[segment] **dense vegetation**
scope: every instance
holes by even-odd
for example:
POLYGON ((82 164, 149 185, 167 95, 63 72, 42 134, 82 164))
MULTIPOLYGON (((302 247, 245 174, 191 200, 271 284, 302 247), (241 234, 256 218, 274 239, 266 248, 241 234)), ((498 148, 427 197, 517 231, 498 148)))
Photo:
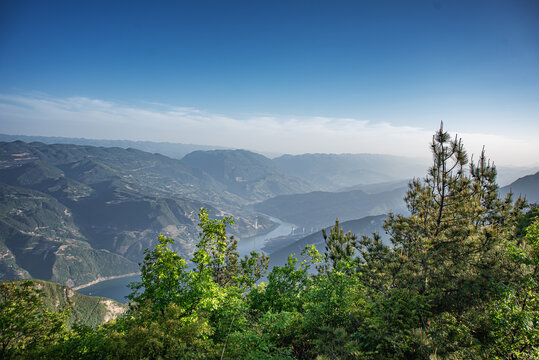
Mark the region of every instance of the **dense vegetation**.
POLYGON ((76 323, 88 325, 94 327, 109 321, 124 313, 128 308, 127 304, 120 303, 108 298, 92 296, 87 296, 74 291, 68 287, 57 283, 35 279, 30 280, 24 280, 4 281, 0 282, 3 289, 2 295, 7 291, 13 291, 15 287, 22 288, 30 288, 29 292, 34 292, 42 299, 42 304, 46 310, 57 312, 62 311, 65 307, 69 308, 69 315, 67 323, 69 328, 76 323))
MULTIPOLYGON (((62 325, 62 315, 34 312, 16 331, 18 341, 4 342, 3 357, 25 357, 149 359, 498 359, 539 359, 539 210, 527 206, 524 200, 498 197, 495 168, 482 153, 477 162, 470 161, 460 141, 440 129, 433 138, 432 149, 434 162, 425 179, 411 182, 405 199, 410 215, 390 214, 385 225, 392 245, 386 246, 378 235, 357 237, 340 229, 339 224, 324 233, 326 251, 321 255, 314 246, 305 247, 300 260, 292 254, 285 266, 272 268, 265 283, 257 283, 267 267, 268 257, 254 253, 240 260, 236 250, 236 240, 227 236, 226 227, 234 221, 230 218, 212 220, 206 210, 201 210, 199 243, 190 265, 170 248, 172 239, 159 235, 159 244, 152 250, 147 250, 141 268, 141 282, 132 285, 131 308, 125 316, 96 328, 75 327, 67 331, 62 325)), ((12 305, 9 315, 18 320, 27 307, 12 305)), ((7 316, 1 332, 10 322, 7 316)), ((24 298, 26 294, 7 294, 24 298)))

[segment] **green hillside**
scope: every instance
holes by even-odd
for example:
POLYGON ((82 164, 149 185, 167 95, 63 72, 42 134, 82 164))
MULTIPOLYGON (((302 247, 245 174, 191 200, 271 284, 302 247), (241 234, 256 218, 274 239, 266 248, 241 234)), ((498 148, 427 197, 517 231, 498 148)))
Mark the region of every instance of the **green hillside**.
POLYGON ((59 168, 64 172, 66 177, 88 184, 94 184, 104 180, 121 179, 131 184, 140 190, 156 195, 172 194, 178 196, 188 196, 203 201, 209 201, 218 199, 232 202, 241 200, 222 191, 222 186, 210 177, 199 170, 192 168, 184 162, 158 154, 152 154, 134 149, 110 148, 61 144, 26 143, 19 141, 9 143, 0 143, 0 168, 16 167, 37 160, 47 165, 59 168))
POLYGON ((237 237, 247 237, 272 230, 275 225, 269 218, 254 214, 240 207, 250 201, 226 190, 226 186, 204 172, 182 161, 133 149, 105 148, 59 144, 50 145, 17 141, 12 143, 0 143, 0 196, 2 200, 0 207, 0 279, 35 278, 54 281, 71 286, 79 286, 101 278, 137 272, 145 248, 153 248, 158 234, 162 233, 177 239, 174 249, 184 257, 190 257, 195 249, 194 240, 197 236, 198 211, 202 207, 211 209, 216 216, 234 215, 238 220, 231 230, 237 237))
POLYGON ((72 213, 67 207, 51 196, 37 191, 12 186, 0 183, 0 248, 2 252, 2 261, 0 261, 0 275, 2 279, 31 278, 47 279, 73 286, 83 284, 94 280, 99 276, 104 277, 115 276, 138 271, 138 265, 122 256, 103 249, 92 247, 75 221, 72 213))
MULTIPOLYGON (((74 291, 70 288, 57 283, 42 280, 32 279, 33 286, 42 293, 43 303, 46 308, 51 311, 58 311, 67 305, 71 308, 71 315, 68 323, 72 324, 76 322, 95 327, 116 318, 121 315, 128 309, 128 305, 117 302, 113 300, 101 297, 86 296, 74 291)), ((14 284, 21 284, 22 280, 11 281, 14 284)))

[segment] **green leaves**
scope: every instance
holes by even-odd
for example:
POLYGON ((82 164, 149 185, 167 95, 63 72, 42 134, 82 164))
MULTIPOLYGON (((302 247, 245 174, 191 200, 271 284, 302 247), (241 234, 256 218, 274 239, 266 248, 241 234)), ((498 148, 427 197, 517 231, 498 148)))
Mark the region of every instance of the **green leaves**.
POLYGON ((211 219, 208 210, 202 208, 199 215, 201 232, 199 233, 200 239, 193 260, 199 272, 203 272, 208 271, 211 275, 216 283, 222 286, 243 286, 246 290, 250 287, 265 274, 268 265, 269 259, 264 253, 260 254, 253 252, 248 256, 243 259, 239 260, 239 255, 237 251, 237 240, 232 237, 227 237, 226 232, 226 227, 235 223, 231 217, 225 217, 221 219, 211 219))
MULTIPOLYGON (((532 354, 539 354, 539 273, 539 216, 534 216, 532 222, 527 228, 524 239, 519 239, 506 243, 506 249, 509 256, 519 265, 513 273, 513 281, 499 287, 498 293, 491 305, 490 310, 492 348, 494 352, 502 356, 506 354, 516 359, 538 359, 537 355, 532 354)), ((535 212, 531 211, 523 217, 532 217, 535 212)))
POLYGON ((51 347, 58 343, 67 333, 66 322, 71 310, 66 308, 59 312, 51 312, 44 307, 41 293, 32 281, 24 281, 18 284, 6 282, 0 282, 0 358, 20 357, 25 358, 42 356, 47 347, 51 347))
POLYGON ((155 310, 164 311, 167 306, 172 303, 187 305, 187 297, 190 290, 190 285, 191 277, 186 269, 187 267, 187 262, 166 246, 174 244, 173 239, 160 235, 158 237, 158 243, 152 251, 146 250, 144 260, 141 266, 141 281, 129 285, 133 291, 128 297, 129 300, 139 304, 150 302, 155 310))

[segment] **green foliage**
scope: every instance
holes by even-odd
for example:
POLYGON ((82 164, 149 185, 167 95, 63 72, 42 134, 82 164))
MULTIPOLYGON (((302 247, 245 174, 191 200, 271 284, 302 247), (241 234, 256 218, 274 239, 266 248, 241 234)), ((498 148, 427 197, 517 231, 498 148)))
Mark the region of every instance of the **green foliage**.
POLYGON ((187 262, 166 246, 173 243, 173 239, 160 235, 158 237, 158 243, 152 251, 146 250, 144 261, 141 267, 141 281, 129 285, 134 292, 128 295, 128 299, 139 304, 143 304, 147 302, 151 302, 153 308, 163 312, 170 303, 186 303, 185 297, 189 290, 189 285, 190 275, 186 270, 187 266, 187 262))
POLYGON ((0 282, 0 359, 39 357, 46 347, 53 346, 60 341, 67 331, 66 321, 70 311, 68 306, 58 312, 48 311, 43 304, 41 293, 30 280, 18 284, 7 282, 0 282))
POLYGON ((539 282, 538 278, 539 268, 539 216, 532 217, 536 214, 535 208, 522 218, 532 218, 533 223, 525 220, 521 224, 530 224, 526 227, 525 238, 518 241, 506 243, 508 255, 519 265, 514 281, 499 288, 499 292, 490 307, 491 330, 494 352, 500 356, 505 356, 515 359, 539 359, 539 282))
POLYGON ((237 241, 232 238, 228 238, 226 234, 226 226, 235 223, 231 217, 226 217, 220 220, 218 219, 212 220, 209 216, 209 210, 201 209, 199 216, 200 221, 199 225, 202 230, 199 234, 200 241, 197 245, 197 250, 194 255, 193 262, 198 264, 198 269, 201 273, 205 269, 209 270, 215 282, 222 286, 233 283, 233 276, 237 273, 239 269, 237 249, 237 241))
POLYGON ((301 294, 306 285, 309 280, 309 276, 305 267, 296 268, 298 260, 290 254, 287 264, 282 267, 275 266, 268 276, 268 284, 255 289, 250 295, 253 303, 253 307, 263 312, 270 311, 280 312, 283 311, 293 311, 300 308, 301 300, 301 294))
POLYGON ((132 349, 132 345, 125 345, 142 338, 156 343, 155 354, 149 356, 192 358, 184 354, 190 351, 198 352, 203 359, 216 349, 207 342, 217 341, 225 352, 229 334, 245 330, 246 325, 244 293, 264 274, 269 259, 264 254, 260 255, 255 252, 240 261, 237 251, 237 241, 226 234, 226 227, 234 222, 231 218, 211 219, 207 210, 201 209, 199 216, 200 222, 200 241, 192 261, 195 266, 194 270, 187 270, 187 262, 168 247, 173 244, 173 240, 160 235, 158 239, 160 243, 151 251, 147 250, 144 262, 141 267, 141 281, 131 285, 133 292, 128 298, 137 304, 130 313, 130 320, 123 320, 122 325, 127 328, 118 339, 126 349, 132 349), (170 342, 174 339, 181 341, 173 346, 167 344, 170 335, 170 342), (145 334, 147 328, 153 328, 154 335, 145 334), (166 323, 175 328, 176 332, 167 330, 166 323), (193 346, 199 350, 190 350, 189 346, 193 346), (187 338, 190 333, 195 338, 187 338))
POLYGON ((328 235, 325 228, 322 231, 323 237, 325 242, 324 263, 318 266, 317 269, 320 272, 328 272, 335 268, 340 261, 349 261, 354 257, 357 237, 356 235, 350 232, 344 234, 343 228, 339 226, 339 221, 337 217, 334 227, 331 228, 329 236, 328 235))
POLYGON ((213 354, 214 348, 210 338, 212 331, 204 312, 187 312, 177 304, 171 303, 162 313, 156 314, 151 306, 140 306, 135 314, 119 321, 118 325, 111 328, 109 352, 112 358, 121 359, 138 359, 142 358, 153 359, 204 359, 213 354))
MULTIPOLYGON (((525 203, 519 199, 513 204, 510 195, 504 199, 498 199, 495 167, 487 161, 483 152, 477 163, 471 163, 467 171, 468 157, 459 139, 451 140, 448 134, 441 127, 432 140, 433 164, 424 180, 414 180, 410 185, 406 200, 410 212, 409 216, 390 214, 386 227, 390 234, 393 245, 389 262, 385 268, 387 281, 392 287, 386 291, 386 296, 394 296, 394 291, 405 291, 415 299, 408 304, 409 319, 416 319, 415 324, 403 325, 401 329, 421 328, 429 340, 428 348, 440 356, 445 356, 458 353, 458 349, 465 349, 468 357, 480 356, 473 346, 473 337, 478 341, 487 341, 484 334, 488 331, 480 316, 494 296, 498 285, 504 283, 510 276, 506 263, 504 245, 514 237, 520 213, 525 203), (459 322, 466 322, 468 336, 460 337, 451 332, 440 335, 441 328, 451 326, 444 315, 449 312, 459 322)), ((403 351, 404 347, 398 344, 394 351, 403 351)))
POLYGON ((201 209, 199 215, 200 222, 199 226, 202 230, 199 234, 200 240, 197 246, 197 250, 194 255, 193 262, 197 265, 198 271, 202 273, 206 270, 210 272, 215 282, 221 286, 238 285, 242 285, 249 287, 262 277, 267 269, 269 258, 264 253, 260 254, 253 252, 248 256, 243 259, 239 260, 239 255, 237 251, 237 240, 232 236, 227 238, 226 227, 235 223, 231 217, 225 217, 222 219, 210 219, 208 210, 201 209))

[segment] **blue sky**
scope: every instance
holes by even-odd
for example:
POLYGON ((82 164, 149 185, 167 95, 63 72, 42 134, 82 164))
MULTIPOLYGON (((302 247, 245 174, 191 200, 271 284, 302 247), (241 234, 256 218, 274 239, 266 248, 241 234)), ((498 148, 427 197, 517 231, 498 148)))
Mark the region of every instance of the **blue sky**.
POLYGON ((537 164, 539 124, 539 3, 535 0, 441 1, 292 1, 50 1, 0 0, 0 133, 164 141, 220 145, 275 152, 384 152, 415 156, 428 155, 427 143, 442 119, 451 133, 459 133, 473 153, 486 144, 487 152, 501 164, 537 164))

